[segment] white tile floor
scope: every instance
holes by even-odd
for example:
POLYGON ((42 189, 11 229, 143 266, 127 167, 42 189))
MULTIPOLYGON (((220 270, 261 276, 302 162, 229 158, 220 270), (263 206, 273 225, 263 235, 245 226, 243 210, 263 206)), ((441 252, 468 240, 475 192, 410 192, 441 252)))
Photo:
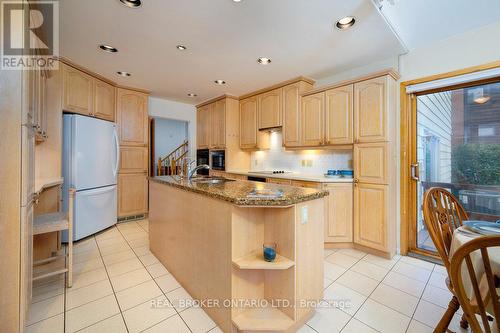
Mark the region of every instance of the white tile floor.
MULTIPOLYGON (((182 308, 177 300, 191 297, 148 249, 148 220, 123 223, 75 244, 75 271, 73 288, 64 288, 63 276, 37 282, 34 287, 32 308, 28 322, 27 333, 92 332, 121 333, 151 332, 221 332, 216 325, 201 308, 182 308), (159 306, 153 308, 153 302, 159 306)), ((326 300, 341 301, 336 307, 318 309, 315 315, 299 332, 341 332, 345 333, 382 332, 406 332, 410 333, 431 332, 443 314, 451 296, 444 283, 446 273, 443 267, 409 257, 396 257, 390 261, 352 249, 325 250, 325 270, 324 283, 326 300)), ((464 332, 459 326, 460 315, 456 314, 450 329, 454 332, 464 332)))

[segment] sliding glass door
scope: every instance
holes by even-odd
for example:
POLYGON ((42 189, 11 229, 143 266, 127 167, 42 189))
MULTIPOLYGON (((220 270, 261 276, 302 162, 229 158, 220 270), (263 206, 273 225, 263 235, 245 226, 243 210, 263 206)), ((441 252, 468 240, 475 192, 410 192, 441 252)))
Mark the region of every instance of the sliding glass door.
POLYGON ((414 146, 412 160, 418 162, 411 165, 411 177, 416 185, 410 187, 414 193, 410 195, 416 202, 411 220, 409 240, 410 251, 433 255, 435 248, 427 232, 423 219, 422 208, 424 191, 432 187, 442 187, 453 193, 460 201, 469 215, 469 219, 495 222, 500 219, 500 82, 487 83, 418 93, 412 97, 412 110, 414 122, 412 138, 414 146))

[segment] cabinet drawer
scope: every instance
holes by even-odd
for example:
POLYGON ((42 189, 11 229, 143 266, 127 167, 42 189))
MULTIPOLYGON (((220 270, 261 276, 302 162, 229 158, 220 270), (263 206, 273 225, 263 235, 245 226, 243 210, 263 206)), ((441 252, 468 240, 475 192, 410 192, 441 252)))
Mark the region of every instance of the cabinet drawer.
POLYGON ((322 184, 315 182, 314 182, 293 180, 291 182, 292 187, 293 186, 308 188, 320 189, 322 184))
POLYGON ((385 143, 371 143, 367 144, 361 144, 355 145, 354 152, 354 173, 355 177, 359 182, 377 184, 388 184, 388 158, 389 144, 385 143))
POLYGON ((291 185, 291 180, 287 179, 273 178, 267 178, 266 181, 268 183, 280 184, 287 185, 291 185))
POLYGON ((148 166, 148 148, 138 147, 120 147, 120 166, 119 173, 140 173, 147 172, 148 166))

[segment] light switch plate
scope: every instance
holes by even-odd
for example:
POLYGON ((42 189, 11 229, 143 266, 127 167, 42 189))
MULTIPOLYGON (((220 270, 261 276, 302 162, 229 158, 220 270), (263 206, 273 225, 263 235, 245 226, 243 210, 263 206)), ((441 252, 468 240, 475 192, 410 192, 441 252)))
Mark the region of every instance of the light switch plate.
POLYGON ((301 224, 305 224, 308 223, 308 206, 302 206, 301 209, 301 224))

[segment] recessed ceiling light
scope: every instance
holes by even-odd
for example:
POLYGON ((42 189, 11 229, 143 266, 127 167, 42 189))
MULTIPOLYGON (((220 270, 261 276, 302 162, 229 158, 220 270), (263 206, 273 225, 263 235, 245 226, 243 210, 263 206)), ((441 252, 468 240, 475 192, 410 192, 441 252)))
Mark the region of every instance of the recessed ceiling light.
POLYGON ((101 44, 100 46, 99 44, 99 48, 104 51, 111 53, 115 53, 118 52, 118 48, 117 50, 116 48, 109 45, 101 44))
POLYGON ((182 51, 187 49, 188 48, 184 45, 177 45, 176 47, 177 49, 182 51))
POLYGON ((128 72, 124 71, 117 71, 116 73, 121 76, 125 77, 129 77, 132 75, 128 72))
POLYGON ((188 93, 187 95, 190 97, 197 97, 197 94, 193 93, 188 93))
POLYGON ((219 85, 223 85, 227 83, 223 80, 217 79, 219 80, 215 80, 214 82, 219 85))
POLYGON ((242 1, 243 0, 234 0, 232 1, 238 3, 242 1))
POLYGON ((270 63, 271 63, 271 59, 269 58, 263 57, 259 57, 257 61, 259 64, 266 65, 270 63))
POLYGON ((342 18, 336 22, 335 27, 340 30, 344 30, 354 25, 356 21, 354 17, 352 16, 347 16, 342 18))
POLYGON ((141 6, 142 4, 141 0, 119 0, 121 3, 130 8, 137 8, 141 6))

